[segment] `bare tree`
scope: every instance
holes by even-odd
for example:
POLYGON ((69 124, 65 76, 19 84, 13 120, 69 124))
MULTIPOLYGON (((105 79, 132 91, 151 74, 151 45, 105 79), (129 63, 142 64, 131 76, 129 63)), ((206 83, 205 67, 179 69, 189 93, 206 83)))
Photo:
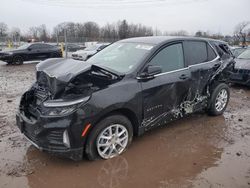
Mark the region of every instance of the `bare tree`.
POLYGON ((208 32, 202 31, 200 31, 200 30, 196 32, 195 35, 197 37, 202 37, 207 38, 211 37, 210 33, 207 31, 208 32))
POLYGON ((111 24, 107 23, 104 27, 101 28, 100 34, 101 38, 103 38, 105 40, 114 41, 118 39, 118 33, 117 28, 115 24, 111 24))
POLYGON ((8 28, 7 24, 3 23, 5 22, 0 22, 0 37, 8 36, 7 35, 8 28))
POLYGON ((118 30, 119 38, 122 39, 128 38, 129 34, 129 28, 128 24, 126 20, 122 20, 124 21, 119 21, 118 24, 118 30))
POLYGON ((167 35, 174 36, 188 36, 188 32, 184 30, 178 30, 180 31, 175 31, 168 33, 167 31, 167 35))
POLYGON ((244 21, 242 22, 237 25, 236 26, 234 32, 234 36, 236 40, 236 43, 240 43, 238 42, 242 41, 242 45, 245 46, 246 44, 246 38, 249 31, 248 27, 250 23, 250 21, 244 21))
POLYGON ((37 27, 39 40, 41 41, 48 42, 50 37, 49 38, 49 34, 45 24, 43 24, 37 27))
POLYGON ((10 35, 15 38, 19 38, 21 35, 21 30, 17 27, 13 27, 10 32, 10 35))
POLYGON ((37 27, 30 27, 29 29, 29 33, 28 31, 30 37, 36 39, 38 38, 38 34, 39 32, 37 27))
POLYGON ((93 40, 97 40, 99 37, 100 32, 100 28, 98 24, 94 22, 88 22, 84 23, 84 36, 93 40))

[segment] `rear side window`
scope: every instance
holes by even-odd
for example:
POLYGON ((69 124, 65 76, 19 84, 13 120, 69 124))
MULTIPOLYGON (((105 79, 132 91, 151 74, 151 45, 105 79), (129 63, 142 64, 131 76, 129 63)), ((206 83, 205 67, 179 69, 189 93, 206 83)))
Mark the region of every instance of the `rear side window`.
POLYGON ((208 58, 207 49, 207 44, 206 42, 196 41, 185 41, 184 44, 184 50, 186 59, 188 66, 197 64, 201 63, 206 62, 208 58))
POLYGON ((207 44, 208 60, 209 61, 211 61, 217 57, 216 53, 214 51, 211 46, 207 44))
POLYGON ((150 62, 149 65, 152 65, 161 66, 162 70, 162 72, 167 72, 177 70, 183 68, 184 68, 184 61, 182 45, 181 43, 177 43, 179 44, 175 44, 168 46, 160 51, 150 62))
POLYGON ((32 47, 34 49, 45 49, 49 47, 50 47, 50 45, 44 44, 33 44, 32 47))
POLYGON ((40 47, 41 49, 40 44, 35 44, 31 45, 31 48, 34 49, 40 49, 40 47))

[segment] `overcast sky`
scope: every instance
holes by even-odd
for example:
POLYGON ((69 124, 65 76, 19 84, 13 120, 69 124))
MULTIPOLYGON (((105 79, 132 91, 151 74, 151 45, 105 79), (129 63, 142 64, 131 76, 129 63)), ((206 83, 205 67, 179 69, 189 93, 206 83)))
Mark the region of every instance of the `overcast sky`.
POLYGON ((108 22, 111 23, 115 22, 120 19, 127 19, 129 23, 140 23, 165 31, 185 30, 192 34, 198 30, 209 31, 212 33, 232 34, 236 24, 242 21, 250 21, 250 0, 1 0, 0 9, 0 22, 5 22, 10 27, 19 27, 23 32, 27 31, 29 27, 44 24, 51 30, 56 25, 61 22, 69 21, 78 22, 94 21, 101 25, 101 26, 108 22))

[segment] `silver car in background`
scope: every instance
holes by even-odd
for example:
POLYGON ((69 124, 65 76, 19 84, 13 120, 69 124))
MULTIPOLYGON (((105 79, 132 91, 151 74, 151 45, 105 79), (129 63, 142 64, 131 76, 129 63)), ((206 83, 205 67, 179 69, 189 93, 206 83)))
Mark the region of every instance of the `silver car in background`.
POLYGON ((83 50, 79 50, 73 53, 72 54, 72 58, 76 60, 86 61, 89 58, 109 45, 111 44, 109 43, 98 43, 94 45, 86 48, 83 50))

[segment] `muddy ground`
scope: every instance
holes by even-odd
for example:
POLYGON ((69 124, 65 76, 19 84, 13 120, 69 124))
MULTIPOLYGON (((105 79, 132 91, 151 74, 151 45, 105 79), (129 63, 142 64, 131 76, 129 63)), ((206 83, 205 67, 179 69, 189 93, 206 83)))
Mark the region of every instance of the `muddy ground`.
POLYGON ((228 107, 223 116, 211 117, 204 114, 196 114, 184 119, 176 121, 165 127, 156 129, 139 138, 136 138, 129 149, 122 156, 109 160, 103 160, 92 162, 84 160, 80 162, 75 162, 65 159, 61 159, 39 151, 28 143, 23 137, 15 126, 15 113, 22 93, 29 88, 31 84, 35 81, 35 63, 31 64, 25 64, 21 66, 8 66, 0 62, 0 188, 11 187, 30 187, 34 188, 45 187, 58 187, 62 188, 66 187, 97 188, 95 187, 112 188, 141 187, 145 188, 190 187, 224 187, 229 188, 246 187, 250 188, 250 90, 241 86, 235 86, 231 87, 231 99, 228 107))

